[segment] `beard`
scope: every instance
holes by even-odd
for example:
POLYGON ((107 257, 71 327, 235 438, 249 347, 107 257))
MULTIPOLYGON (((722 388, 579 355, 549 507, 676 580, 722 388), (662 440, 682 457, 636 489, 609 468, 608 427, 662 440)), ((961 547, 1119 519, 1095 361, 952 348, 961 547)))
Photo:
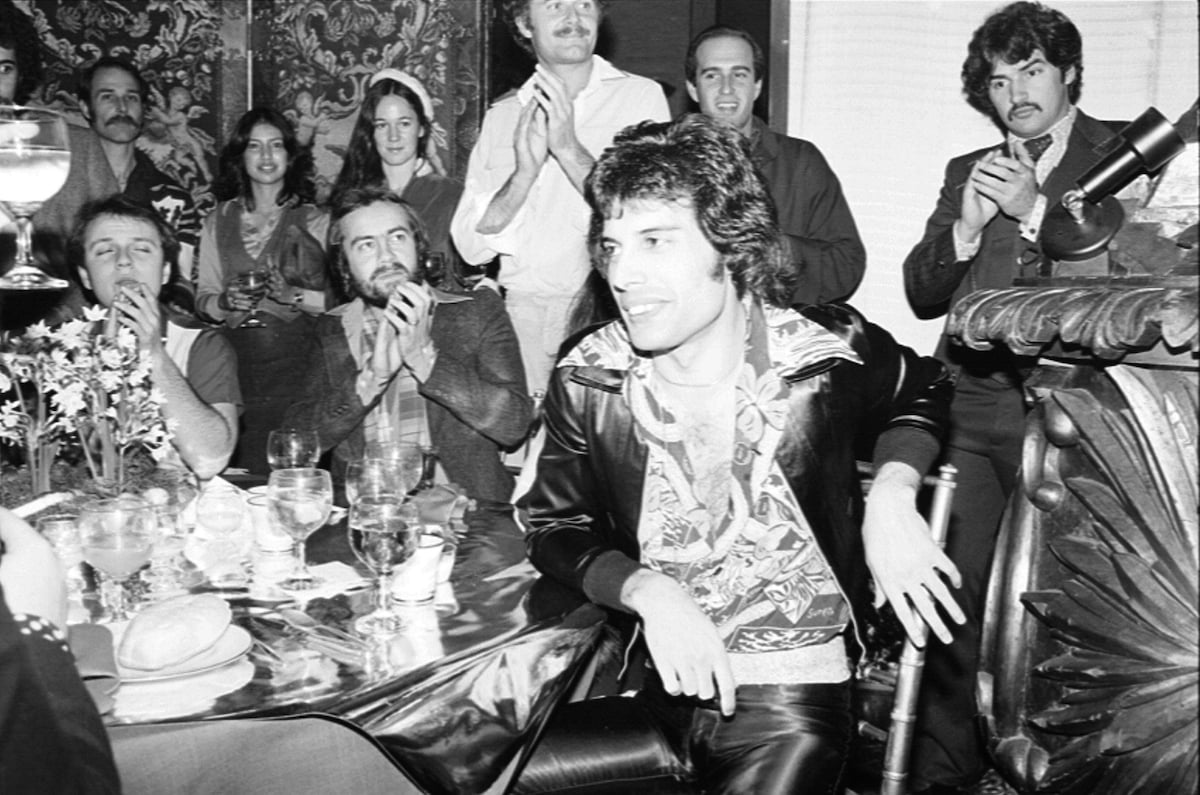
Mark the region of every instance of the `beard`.
POLYGON ((419 268, 413 271, 402 265, 384 265, 375 269, 365 281, 350 273, 352 286, 365 303, 380 309, 386 308, 391 294, 395 286, 404 283, 420 284, 424 282, 424 272, 419 268))

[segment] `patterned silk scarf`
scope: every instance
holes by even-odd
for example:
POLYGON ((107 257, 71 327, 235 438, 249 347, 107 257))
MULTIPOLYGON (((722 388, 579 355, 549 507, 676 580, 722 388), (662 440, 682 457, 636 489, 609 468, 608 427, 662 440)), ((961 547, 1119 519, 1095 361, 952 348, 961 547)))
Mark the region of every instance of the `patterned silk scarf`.
POLYGON ((744 363, 737 374, 735 398, 736 411, 728 510, 709 511, 704 494, 696 493, 682 427, 659 393, 651 359, 633 351, 624 328, 617 322, 586 338, 561 364, 593 365, 626 371, 624 394, 648 453, 638 537, 642 564, 671 576, 683 585, 716 624, 731 652, 777 651, 824 643, 843 631, 850 617, 844 600, 775 456, 789 414, 789 387, 783 377, 811 364, 834 357, 861 364, 859 356, 837 336, 793 311, 749 305, 744 363))

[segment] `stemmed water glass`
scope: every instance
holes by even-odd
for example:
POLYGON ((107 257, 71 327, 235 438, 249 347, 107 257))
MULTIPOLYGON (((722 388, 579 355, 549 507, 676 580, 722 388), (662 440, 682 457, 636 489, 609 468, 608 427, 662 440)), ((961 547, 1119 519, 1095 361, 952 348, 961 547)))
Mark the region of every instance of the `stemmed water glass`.
POLYGON ((5 203, 17 221, 17 250, 13 267, 0 278, 0 289, 17 290, 40 290, 63 289, 69 285, 65 280, 51 277, 36 266, 32 253, 32 215, 62 188, 67 178, 71 156, 66 122, 62 115, 49 109, 0 104, 0 202, 5 203))
POLYGON ((305 557, 305 543, 308 537, 327 522, 332 508, 333 487, 329 471, 313 468, 288 468, 272 471, 268 481, 268 509, 270 520, 292 537, 294 546, 295 570, 292 575, 280 583, 281 587, 291 590, 304 590, 316 587, 320 581, 307 569, 305 557))
POLYGON ((426 461, 431 449, 412 442, 384 441, 377 441, 366 444, 363 460, 380 459, 390 462, 396 470, 404 494, 410 493, 420 486, 425 475, 426 461))
POLYGON ((314 430, 287 428, 282 428, 269 432, 266 453, 269 466, 272 470, 280 469, 316 467, 321 451, 318 433, 314 430))
POLYGON ((242 563, 243 543, 239 533, 243 525, 245 510, 245 502, 240 490, 229 484, 218 481, 210 481, 196 499, 196 523, 208 534, 208 549, 211 560, 206 572, 211 584, 220 587, 242 587, 247 579, 242 563))
POLYGON ((348 541, 357 558, 377 576, 376 609, 356 621, 355 629, 365 635, 384 635, 398 632, 402 625, 401 617, 390 606, 391 599, 388 579, 394 565, 404 562, 413 554, 420 525, 415 507, 403 501, 402 495, 360 497, 351 504, 347 526, 348 541))
POLYGON ((258 318, 258 308, 261 301, 266 295, 269 289, 270 271, 265 268, 258 268, 238 273, 231 276, 228 280, 228 284, 239 288, 251 297, 255 302, 247 317, 239 324, 238 328, 262 328, 267 325, 258 318))
POLYGON ((379 458, 364 458, 348 463, 345 477, 345 489, 347 505, 352 506, 356 500, 366 497, 377 498, 389 497, 402 499, 408 492, 401 469, 395 461, 379 458))
POLYGON ((62 565, 66 582, 68 602, 82 602, 84 583, 80 565, 84 561, 78 526, 77 517, 72 514, 55 514, 37 518, 37 531, 50 542, 62 565))
POLYGON ((163 598, 174 595, 182 590, 181 576, 182 571, 178 564, 179 558, 185 547, 186 539, 180 518, 180 509, 177 502, 171 501, 151 506, 155 517, 155 534, 150 562, 150 568, 144 578, 148 583, 153 597, 163 598))
POLYGON ((129 595, 127 591, 129 579, 149 561, 156 531, 154 511, 150 504, 141 499, 132 497, 93 500, 84 504, 77 519, 84 560, 117 587, 104 590, 111 621, 122 621, 128 618, 129 595))

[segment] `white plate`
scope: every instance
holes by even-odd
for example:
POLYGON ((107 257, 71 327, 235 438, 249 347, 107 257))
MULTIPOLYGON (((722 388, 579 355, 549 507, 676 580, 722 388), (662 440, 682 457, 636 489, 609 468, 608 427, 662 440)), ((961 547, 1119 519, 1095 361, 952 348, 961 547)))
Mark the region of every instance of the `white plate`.
POLYGON ((118 664, 118 669, 122 682, 150 682, 189 676, 207 672, 224 666, 238 659, 247 653, 252 645, 252 636, 244 629, 235 625, 230 625, 214 645, 200 654, 181 663, 152 671, 145 671, 123 667, 118 664))

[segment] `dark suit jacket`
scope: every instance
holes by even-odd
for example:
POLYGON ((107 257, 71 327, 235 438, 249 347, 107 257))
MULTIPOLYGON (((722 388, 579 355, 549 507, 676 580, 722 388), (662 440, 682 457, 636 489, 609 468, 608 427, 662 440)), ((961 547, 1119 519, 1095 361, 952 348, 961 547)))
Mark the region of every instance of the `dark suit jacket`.
MULTIPOLYGON (((1018 222, 1000 213, 983 230, 977 255, 970 260, 956 261, 952 227, 961 214, 962 188, 975 161, 994 147, 988 147, 950 160, 937 205, 926 226, 925 234, 906 259, 903 268, 907 298, 920 316, 935 317, 944 313, 962 296, 979 289, 1010 287, 1018 274, 1018 258, 1039 244, 1021 239, 1018 222)), ((951 445, 974 450, 978 439, 999 432, 975 427, 982 418, 1020 415, 1022 372, 1031 363, 1020 360, 1001 346, 982 352, 951 344, 943 335, 937 353, 957 375, 957 397, 952 406, 951 445)), ((1041 186, 1049 209, 1059 202, 1063 194, 1115 144, 1114 135, 1125 123, 1098 121, 1078 111, 1063 158, 1041 186)), ((1023 429, 1018 425, 1005 429, 1011 437, 1006 449, 1019 450, 1019 438, 1023 429)))
POLYGON ((860 283, 865 270, 866 253, 838 179, 817 147, 808 141, 779 134, 769 129, 762 120, 754 117, 753 160, 763 176, 776 207, 780 229, 786 238, 797 273, 797 281, 792 298, 797 304, 822 303, 847 300, 860 283))
MULTIPOLYGON (((512 498, 513 478, 500 461, 500 451, 514 448, 524 440, 532 421, 532 402, 528 395, 517 339, 500 296, 485 287, 472 292, 470 301, 439 304, 434 315, 432 334, 438 357, 428 379, 418 389, 426 400, 431 439, 449 479, 463 487, 472 499, 506 503, 512 498)), ((315 344, 310 360, 304 397, 289 408, 285 424, 318 429, 323 450, 334 448, 337 474, 343 473, 345 463, 361 456, 364 448, 363 420, 382 398, 382 393, 365 406, 355 388, 359 370, 347 339, 341 316, 336 309, 318 318, 315 344)))
MULTIPOLYGON (((907 257, 903 267, 906 291, 911 304, 922 316, 935 317, 946 312, 954 301, 966 294, 981 289, 1010 287, 1017 274, 1016 260, 1031 243, 1020 238, 1018 222, 1000 213, 983 229, 979 251, 973 259, 957 263, 952 228, 961 213, 962 190, 973 164, 995 145, 954 158, 947 165, 943 184, 935 210, 927 222, 924 236, 907 257)), ((1081 175, 1113 147, 1115 134, 1125 122, 1098 121, 1078 111, 1063 158, 1041 187, 1051 208, 1081 175)))

